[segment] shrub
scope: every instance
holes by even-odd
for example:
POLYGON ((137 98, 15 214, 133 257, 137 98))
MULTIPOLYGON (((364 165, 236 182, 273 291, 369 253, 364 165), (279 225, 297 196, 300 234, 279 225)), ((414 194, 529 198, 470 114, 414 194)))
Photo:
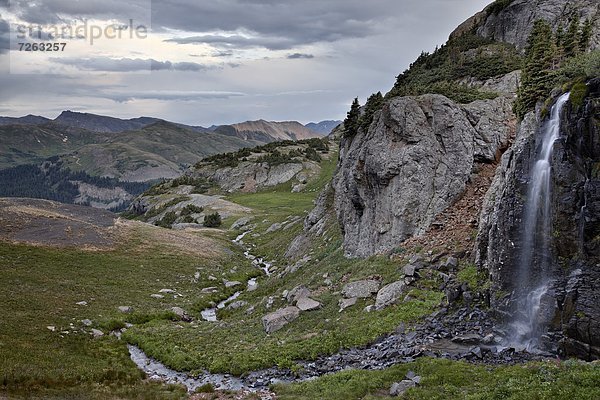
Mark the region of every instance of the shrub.
POLYGON ((204 223, 203 223, 205 227, 216 228, 222 225, 222 220, 220 214, 217 212, 205 216, 204 223))
POLYGON ((175 212, 171 211, 165 214, 162 219, 159 220, 155 222, 155 225, 158 226, 165 228, 171 228, 173 223, 175 222, 177 218, 177 214, 175 212))
POLYGON ((193 204, 189 204, 182 209, 180 213, 180 216, 189 216, 192 214, 201 213, 204 211, 203 207, 200 207, 193 204))

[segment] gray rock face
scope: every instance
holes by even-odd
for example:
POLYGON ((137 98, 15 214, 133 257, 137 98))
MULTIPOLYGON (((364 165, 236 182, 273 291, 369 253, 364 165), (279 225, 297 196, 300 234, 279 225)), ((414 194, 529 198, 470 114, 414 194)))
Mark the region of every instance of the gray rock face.
POLYGON ((253 192, 261 188, 275 186, 290 181, 299 173, 303 170, 303 163, 291 163, 275 165, 272 166, 266 163, 242 162, 237 167, 214 168, 210 168, 199 170, 195 174, 205 178, 209 178, 220 186, 223 190, 232 192, 236 191, 253 192))
POLYGON ((552 27, 556 30, 560 24, 567 26, 572 11, 576 10, 582 20, 590 18, 595 21, 594 35, 592 41, 592 48, 598 48, 600 44, 600 20, 596 17, 600 14, 598 0, 571 0, 567 3, 563 0, 540 0, 536 1, 524 0, 515 0, 504 9, 496 14, 486 12, 473 18, 480 20, 477 29, 478 34, 488 38, 513 44, 520 49, 524 49, 533 26, 532 22, 538 19, 542 19, 550 23, 552 27))
POLYGON ((298 307, 290 306, 276 311, 272 313, 265 315, 262 319, 262 323, 265 330, 267 334, 275 332, 279 330, 289 323, 297 319, 300 315, 300 310, 298 307))
MULTIPOLYGON (((552 286, 542 300, 540 318, 552 331, 565 334, 562 342, 564 354, 589 359, 600 359, 600 306, 597 289, 600 285, 600 247, 596 239, 600 234, 600 176, 597 169, 600 162, 600 129, 596 117, 600 111, 600 78, 589 83, 590 93, 583 107, 576 109, 568 103, 562 114, 561 138, 554 145, 551 182, 552 189, 552 243, 550 247, 552 286)), ((532 112, 523 121, 515 144, 504 156, 484 203, 475 251, 477 264, 483 268, 487 268, 491 276, 494 290, 508 293, 518 288, 517 273, 521 251, 524 204, 527 194, 527 183, 530 179, 530 171, 539 137, 540 122, 532 112)), ((538 257, 532 257, 531 272, 535 277, 541 274, 538 257)), ((497 308, 507 307, 491 295, 493 305, 497 308)))
POLYGON ((400 298, 404 292, 406 285, 404 281, 398 281, 389 284, 383 287, 377 294, 375 306, 376 310, 380 310, 384 308, 397 302, 400 298))
POLYGON ((344 248, 349 256, 367 256, 390 251, 411 236, 425 233, 437 215, 453 203, 464 190, 476 162, 494 160, 498 149, 507 145, 512 131, 513 119, 510 99, 502 97, 493 100, 477 101, 468 105, 459 105, 441 95, 426 95, 418 97, 404 97, 392 99, 376 117, 368 132, 358 134, 354 139, 342 141, 338 170, 332 183, 335 194, 334 203, 338 219, 344 233, 344 248))
POLYGON ((372 296, 378 292, 380 285, 379 281, 371 280, 362 280, 353 282, 347 284, 343 287, 342 292, 345 298, 349 299, 354 298, 367 298, 372 296))

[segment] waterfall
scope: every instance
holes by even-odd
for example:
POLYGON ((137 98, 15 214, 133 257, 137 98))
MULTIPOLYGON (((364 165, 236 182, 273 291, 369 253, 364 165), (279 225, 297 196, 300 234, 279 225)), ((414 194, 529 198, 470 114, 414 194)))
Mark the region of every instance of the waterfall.
POLYGON ((560 115, 565 104, 569 99, 569 92, 560 97, 552 108, 550 118, 542 127, 541 145, 537 146, 536 160, 530 172, 530 178, 527 197, 523 217, 523 228, 522 245, 516 277, 520 287, 517 291, 517 312, 511 326, 512 335, 511 344, 523 346, 530 350, 535 349, 543 332, 543 321, 540 321, 540 309, 542 300, 548 289, 549 272, 552 255, 550 250, 552 238, 551 191, 551 161, 554 144, 560 136, 560 115))

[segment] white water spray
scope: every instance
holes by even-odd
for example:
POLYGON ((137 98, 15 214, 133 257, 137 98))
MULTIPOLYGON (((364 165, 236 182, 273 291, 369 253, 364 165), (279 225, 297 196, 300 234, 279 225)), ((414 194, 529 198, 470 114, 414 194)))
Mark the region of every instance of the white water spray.
POLYGON ((522 245, 517 276, 521 291, 517 303, 517 312, 514 320, 511 325, 512 331, 511 344, 524 347, 532 351, 537 347, 539 339, 543 333, 543 323, 540 319, 541 302, 548 289, 548 283, 551 258, 552 223, 551 206, 551 174, 552 170, 551 161, 555 142, 560 136, 560 117, 562 109, 568 100, 570 94, 566 93, 560 97, 552 108, 550 118, 543 127, 542 142, 537 153, 537 159, 531 171, 527 199, 524 212, 522 245))

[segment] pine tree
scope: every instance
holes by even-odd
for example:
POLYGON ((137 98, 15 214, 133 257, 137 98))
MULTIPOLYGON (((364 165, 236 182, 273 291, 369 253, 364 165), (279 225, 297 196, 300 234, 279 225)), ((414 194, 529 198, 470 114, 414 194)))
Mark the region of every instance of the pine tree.
POLYGON ((360 127, 364 130, 362 131, 367 131, 372 122, 375 113, 383 107, 384 98, 381 92, 377 92, 377 93, 370 95, 365 104, 365 110, 363 115, 360 119, 360 127))
POLYGON ((580 24, 580 19, 578 15, 574 13, 571 18, 571 20, 563 41, 563 46, 565 57, 568 58, 575 56, 578 53, 579 49, 580 36, 579 32, 580 24))
POLYGON ((358 132, 360 125, 360 104, 358 98, 355 98, 353 102, 345 120, 344 121, 344 136, 350 138, 355 136, 358 132))
POLYGON ((579 52, 586 52, 588 48, 592 35, 593 28, 593 24, 592 20, 588 18, 584 23, 579 38, 579 52))
POLYGON ((535 108, 537 101, 546 97, 550 89, 552 82, 553 70, 552 72, 554 54, 553 47, 554 47, 552 31, 550 25, 546 22, 542 20, 537 20, 528 41, 522 75, 521 85, 518 92, 518 98, 515 103, 514 110, 517 115, 521 118, 528 112, 535 108))

